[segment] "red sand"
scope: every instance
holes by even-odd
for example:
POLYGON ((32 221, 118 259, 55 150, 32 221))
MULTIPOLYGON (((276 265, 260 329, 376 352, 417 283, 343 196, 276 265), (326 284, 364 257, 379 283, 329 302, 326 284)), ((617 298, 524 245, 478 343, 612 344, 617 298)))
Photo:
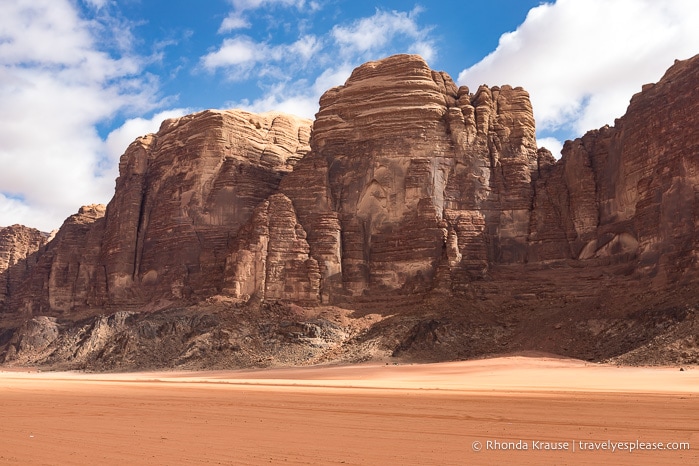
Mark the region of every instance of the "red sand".
POLYGON ((620 368, 559 359, 512 357, 443 364, 386 366, 371 365, 254 371, 179 373, 171 372, 112 374, 0 372, 0 464, 425 464, 630 464, 699 464, 699 370, 680 371, 676 368, 620 368), (656 447, 659 442, 665 449, 628 451, 628 447, 656 447), (554 445, 568 450, 546 451, 554 445))

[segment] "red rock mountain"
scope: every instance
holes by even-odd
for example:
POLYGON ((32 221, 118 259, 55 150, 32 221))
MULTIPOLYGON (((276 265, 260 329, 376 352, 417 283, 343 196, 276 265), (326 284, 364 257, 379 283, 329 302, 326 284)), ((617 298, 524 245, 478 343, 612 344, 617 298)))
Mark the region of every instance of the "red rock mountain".
POLYGON ((35 229, 19 225, 14 225, 6 228, 0 228, 0 308, 5 304, 9 291, 21 287, 23 275, 35 264, 36 253, 46 242, 49 236, 35 229))
MULTIPOLYGON (((4 317, 95 315, 119 310, 150 311, 200 303, 212 297, 238 303, 287 302, 308 306, 385 307, 387 295, 415 304, 435 295, 478 311, 477 301, 502 310, 551 308, 545 318, 555 322, 586 308, 597 319, 607 293, 624 300, 631 290, 669 294, 695 283, 698 276, 699 155, 699 56, 673 65, 659 83, 645 86, 613 127, 604 127, 566 144, 559 162, 545 149, 537 149, 533 112, 527 91, 515 86, 458 88, 447 74, 431 70, 418 55, 398 55, 357 67, 345 84, 324 93, 314 122, 278 113, 257 115, 239 111, 207 111, 163 122, 160 132, 137 139, 121 157, 115 194, 108 206, 88 206, 67 220, 50 243, 26 229, 11 227, 0 231, 0 303, 4 317), (12 240, 22 232, 21 248, 12 240)), ((419 339, 439 332, 424 322, 413 329, 419 339)), ((410 315, 440 315, 434 306, 419 312, 409 303, 410 315)), ((564 352, 560 342, 536 348, 564 352)), ((501 329, 516 348, 519 336, 501 329)), ((416 345, 401 343, 396 351, 416 345)))

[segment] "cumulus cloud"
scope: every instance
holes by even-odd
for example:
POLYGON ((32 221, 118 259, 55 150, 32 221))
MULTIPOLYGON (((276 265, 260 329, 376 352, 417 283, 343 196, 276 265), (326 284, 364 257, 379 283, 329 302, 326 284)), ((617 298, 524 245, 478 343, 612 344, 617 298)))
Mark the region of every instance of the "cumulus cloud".
POLYGON ((241 36, 229 39, 225 39, 219 50, 210 53, 203 57, 202 62, 207 69, 212 70, 223 67, 233 67, 250 64, 260 61, 268 48, 267 44, 261 43, 257 43, 248 37, 244 36, 241 36))
MULTIPOLYGON (((302 35, 293 43, 274 45, 265 41, 257 42, 244 34, 224 39, 220 47, 201 58, 201 65, 210 72, 225 71, 227 79, 236 80, 250 79, 252 75, 261 80, 259 84, 264 89, 264 96, 258 99, 227 102, 227 106, 241 108, 255 112, 278 110, 309 118, 313 118, 318 109, 318 101, 323 92, 332 87, 343 84, 356 66, 366 61, 380 58, 396 53, 417 53, 429 61, 436 57, 437 49, 431 37, 431 28, 420 25, 418 19, 421 9, 415 8, 409 12, 376 10, 373 15, 344 24, 337 24, 322 35, 302 35)), ((267 2, 241 2, 236 11, 243 9, 242 3, 264 6, 267 2)), ((286 5, 300 7, 301 2, 287 1, 286 5)))
POLYGON ((204 56, 201 60, 202 65, 209 71, 214 71, 220 68, 227 69, 227 79, 232 80, 248 79, 251 70, 257 65, 262 65, 263 73, 270 73, 283 74, 281 70, 275 70, 274 65, 294 63, 298 66, 306 64, 310 59, 321 47, 319 40, 314 35, 304 35, 295 42, 290 44, 273 45, 267 42, 257 42, 249 37, 243 35, 225 39, 219 49, 204 56))
POLYGON ((232 31, 238 29, 246 29, 251 27, 251 23, 246 19, 236 12, 237 13, 230 13, 223 21, 219 29, 219 33, 223 33, 232 31))
POLYGON ((514 31, 501 36, 497 49, 480 62, 459 74, 458 82, 474 88, 481 84, 498 85, 507 83, 525 87, 530 93, 540 132, 564 130, 575 136, 607 124, 613 124, 614 119, 624 114, 630 98, 644 83, 656 82, 675 59, 689 58, 699 51, 699 2, 691 0, 559 0, 554 3, 547 3, 530 10, 524 22, 514 31))
POLYGON ((328 68, 317 77, 310 86, 304 79, 291 82, 280 82, 267 88, 264 97, 253 101, 247 100, 226 102, 226 105, 231 108, 238 108, 257 113, 275 110, 313 119, 319 108, 318 103, 321 95, 330 88, 343 84, 350 75, 354 67, 348 64, 344 64, 337 67, 328 68))
MULTIPOLYGON (((0 192, 0 218, 5 219, 12 219, 12 222, 5 222, 5 226, 12 224, 34 225, 33 221, 36 219, 36 215, 32 209, 20 198, 13 198, 0 192)), ((60 224, 56 224, 45 230, 46 231, 56 228, 60 224)))
POLYGON ((427 51, 431 59, 435 52, 431 44, 423 39, 429 34, 429 28, 421 28, 417 23, 416 18, 422 10, 418 7, 409 12, 389 11, 377 10, 373 16, 359 19, 348 25, 337 25, 332 29, 331 34, 338 46, 341 55, 352 57, 361 56, 385 49, 387 45, 399 38, 405 38, 416 41, 408 46, 427 51))
MULTIPOLYGON (((141 73, 144 64, 137 56, 126 54, 113 55, 99 48, 104 31, 92 21, 81 18, 74 2, 67 0, 7 0, 0 3, 0 95, 0 225, 20 222, 47 230, 55 228, 82 204, 107 201, 113 191, 113 174, 103 162, 105 155, 104 142, 97 133, 96 125, 115 116, 119 111, 146 112, 156 107, 157 79, 141 73)), ((102 2, 90 2, 98 6, 102 2)))
POLYGON ((561 157, 561 152, 563 144, 560 140, 551 136, 546 137, 541 137, 537 139, 538 146, 543 147, 549 150, 552 154, 557 159, 561 157))

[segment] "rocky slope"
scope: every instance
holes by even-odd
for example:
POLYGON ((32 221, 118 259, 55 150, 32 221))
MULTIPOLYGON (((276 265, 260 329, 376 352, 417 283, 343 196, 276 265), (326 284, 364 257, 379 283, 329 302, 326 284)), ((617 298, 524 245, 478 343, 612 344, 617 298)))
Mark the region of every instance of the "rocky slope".
POLYGON ((325 92, 311 132, 311 122, 286 115, 209 111, 164 122, 159 132, 136 140, 121 158, 115 196, 108 206, 88 206, 67 220, 52 241, 0 273, 6 291, 0 297, 0 360, 22 364, 54 364, 93 368, 186 366, 214 367, 331 362, 390 357, 425 360, 462 358, 502 352, 536 350, 595 360, 650 362, 697 362, 697 242, 699 150, 699 57, 675 63, 661 80, 633 97, 625 117, 565 145, 560 161, 536 145, 533 113, 527 92, 510 86, 458 88, 447 74, 431 70, 419 56, 399 55, 358 67, 344 85, 325 92))

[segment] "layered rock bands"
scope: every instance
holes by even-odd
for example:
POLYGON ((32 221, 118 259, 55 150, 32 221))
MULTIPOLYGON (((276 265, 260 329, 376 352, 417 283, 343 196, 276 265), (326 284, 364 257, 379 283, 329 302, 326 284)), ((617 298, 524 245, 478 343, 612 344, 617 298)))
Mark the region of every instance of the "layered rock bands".
POLYGON ((615 123, 566 144, 559 162, 545 149, 537 149, 533 112, 527 91, 515 86, 458 88, 447 74, 431 70, 419 56, 399 55, 358 67, 344 85, 325 92, 314 122, 276 113, 256 115, 240 111, 208 111, 164 122, 159 132, 135 140, 121 158, 115 194, 108 206, 88 206, 67 220, 54 239, 44 246, 45 236, 16 227, 0 230, 0 302, 5 312, 48 315, 75 310, 133 307, 154 309, 224 293, 240 300, 287 300, 310 304, 388 292, 415 293, 436 289, 458 294, 474 283, 490 280, 493 267, 572 261, 579 267, 627 263, 629 276, 644 277, 661 286, 696 275, 699 208, 699 57, 675 64, 657 85, 648 85, 632 99, 627 114, 615 123), (24 234, 19 250, 11 238, 24 234), (32 258, 16 261, 17 254, 32 258))

